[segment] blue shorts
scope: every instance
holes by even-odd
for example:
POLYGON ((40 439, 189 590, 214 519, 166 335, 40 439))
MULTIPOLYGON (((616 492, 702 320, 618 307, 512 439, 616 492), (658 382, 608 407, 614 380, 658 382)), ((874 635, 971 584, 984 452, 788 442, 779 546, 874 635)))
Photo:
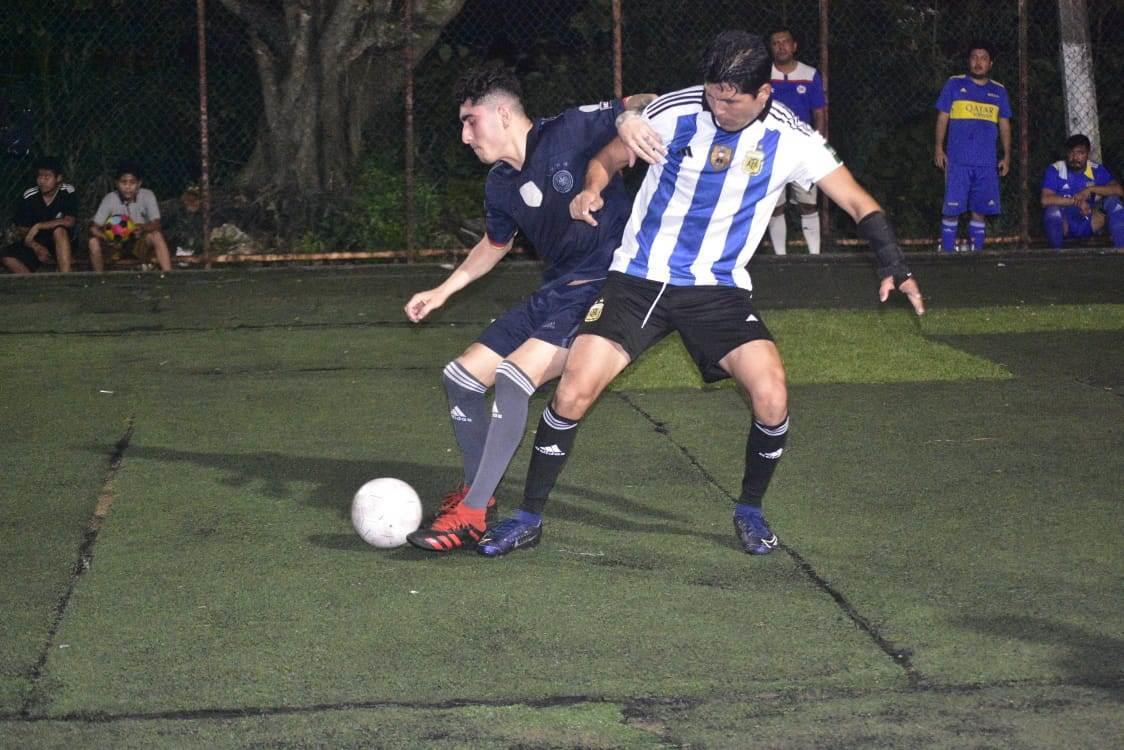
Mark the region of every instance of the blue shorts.
POLYGON ((986 216, 998 215, 1000 211, 999 177, 997 167, 959 164, 949 162, 946 171, 946 186, 943 209, 943 216, 958 216, 966 211, 970 211, 986 216))
POLYGON ((540 288, 520 303, 505 312, 485 329, 477 341, 503 357, 507 357, 529 339, 534 338, 562 348, 569 348, 578 328, 601 289, 603 279, 575 285, 551 285, 540 288))
POLYGON ((1065 211, 1063 214, 1066 224, 1065 238, 1089 238, 1095 235, 1092 223, 1092 217, 1081 215, 1079 211, 1065 211))

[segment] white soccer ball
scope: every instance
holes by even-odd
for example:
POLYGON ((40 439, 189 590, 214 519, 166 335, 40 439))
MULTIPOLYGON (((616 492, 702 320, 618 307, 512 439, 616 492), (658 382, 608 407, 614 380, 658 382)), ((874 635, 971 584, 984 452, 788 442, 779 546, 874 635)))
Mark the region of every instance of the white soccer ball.
POLYGON ((420 526, 422 515, 422 504, 416 491, 404 481, 394 478, 385 477, 372 480, 363 485, 354 496, 351 511, 352 523, 359 535, 368 543, 377 548, 385 549, 398 547, 405 544, 407 535, 416 530, 420 526))

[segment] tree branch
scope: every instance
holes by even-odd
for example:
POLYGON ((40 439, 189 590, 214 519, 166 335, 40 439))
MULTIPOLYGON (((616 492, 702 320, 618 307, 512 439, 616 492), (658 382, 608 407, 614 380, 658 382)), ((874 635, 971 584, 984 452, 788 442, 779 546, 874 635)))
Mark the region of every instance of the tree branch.
POLYGON ((254 0, 220 0, 223 6, 234 15, 246 23, 252 33, 257 35, 270 49, 275 57, 285 57, 286 37, 282 18, 271 8, 254 0))

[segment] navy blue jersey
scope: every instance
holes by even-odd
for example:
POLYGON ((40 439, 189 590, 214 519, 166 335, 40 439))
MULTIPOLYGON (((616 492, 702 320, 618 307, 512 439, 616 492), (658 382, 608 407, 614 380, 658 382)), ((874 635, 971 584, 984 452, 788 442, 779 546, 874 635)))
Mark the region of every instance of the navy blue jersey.
POLYGON ((488 175, 485 187, 485 199, 487 234, 491 243, 501 248, 520 231, 531 242, 545 265, 543 283, 565 283, 571 280, 604 278, 612 255, 618 244, 631 208, 619 173, 602 193, 605 205, 597 217, 600 226, 594 227, 570 218, 569 203, 581 191, 588 161, 616 136, 615 118, 623 111, 623 102, 615 100, 567 110, 556 117, 536 119, 528 136, 523 169, 518 171, 505 162, 498 162, 488 175))

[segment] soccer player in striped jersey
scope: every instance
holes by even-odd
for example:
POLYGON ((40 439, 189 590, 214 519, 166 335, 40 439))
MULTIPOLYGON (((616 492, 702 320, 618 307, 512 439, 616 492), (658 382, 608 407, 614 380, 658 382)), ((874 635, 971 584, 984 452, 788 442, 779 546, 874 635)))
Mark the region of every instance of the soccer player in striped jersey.
POLYGON ((673 331, 678 331, 706 381, 733 377, 748 396, 754 412, 746 444, 743 482, 732 520, 744 551, 766 555, 779 545, 761 510, 764 493, 785 446, 789 423, 785 372, 776 345, 752 301, 750 276, 745 268, 764 234, 780 192, 788 182, 818 186, 858 223, 858 233, 872 245, 878 261, 880 299, 885 302, 895 287, 906 295, 918 315, 925 312, 920 288, 908 270, 889 223, 874 199, 858 184, 820 135, 771 97, 769 52, 762 37, 742 31, 725 31, 712 42, 704 56, 704 84, 661 96, 638 116, 623 115, 618 127, 621 137, 608 144, 589 164, 583 189, 570 204, 571 217, 597 227, 607 204, 602 193, 635 153, 654 164, 649 167, 603 289, 589 309, 566 362, 558 389, 537 426, 520 522, 512 519, 488 528, 477 549, 484 555, 499 556, 538 542, 542 533, 541 512, 574 444, 577 425, 608 384, 643 351, 673 331), (662 143, 630 126, 649 122, 662 143))
POLYGON ((646 94, 569 109, 554 117, 530 119, 523 110, 519 81, 506 70, 491 68, 469 72, 460 80, 455 91, 463 140, 483 163, 494 164, 485 183, 486 234, 440 286, 413 295, 404 308, 409 321, 418 322, 443 305, 448 298, 495 267, 512 246, 517 231, 525 234, 546 264, 541 288, 496 319, 459 357, 444 368, 443 381, 449 401, 451 423, 463 457, 464 484, 446 497, 433 521, 407 537, 415 547, 441 552, 474 547, 486 525, 487 509, 495 504, 493 495, 526 430, 529 398, 540 385, 559 377, 571 341, 584 314, 599 291, 628 214, 628 200, 620 177, 607 188, 607 220, 595 228, 570 220, 568 205, 580 188, 588 160, 616 135, 615 119, 629 107, 639 109, 656 97, 646 94), (490 412, 485 394, 494 386, 494 399, 490 412))
POLYGON ((971 212, 968 232, 972 251, 983 250, 986 231, 985 217, 1000 214, 999 177, 1008 175, 1011 158, 1010 104, 1005 87, 989 77, 994 60, 993 47, 985 41, 973 41, 969 47, 968 58, 969 74, 950 77, 943 87, 936 104, 938 112, 935 129, 934 163, 945 172, 945 191, 941 229, 941 252, 955 252, 960 216, 967 211, 971 212), (996 136, 1000 140, 1003 156, 996 160, 996 136))

